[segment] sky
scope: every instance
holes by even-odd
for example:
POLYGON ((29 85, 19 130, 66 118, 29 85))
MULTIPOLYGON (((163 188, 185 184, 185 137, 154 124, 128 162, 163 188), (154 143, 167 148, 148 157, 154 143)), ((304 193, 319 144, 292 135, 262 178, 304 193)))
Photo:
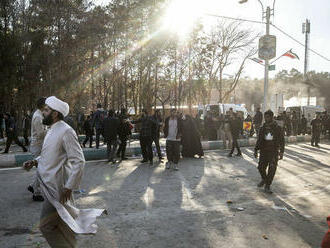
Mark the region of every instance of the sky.
MULTIPOLYGON (((330 59, 330 29, 328 26, 330 23, 330 0, 277 0, 275 3, 275 13, 274 18, 271 22, 304 44, 305 37, 302 31, 302 23, 308 18, 311 23, 310 48, 330 59)), ((252 20, 261 21, 261 4, 256 0, 249 0, 244 4, 239 4, 237 0, 188 0, 197 2, 205 12, 212 14, 252 20)), ((287 57, 283 57, 276 62, 276 70, 269 73, 269 77, 274 77, 276 73, 284 69, 290 71, 293 67, 302 72, 304 71, 304 47, 298 44, 275 29, 276 28, 270 27, 270 34, 277 36, 277 57, 291 49, 300 57, 300 60, 292 59, 287 57)), ((323 59, 309 51, 309 71, 314 70, 318 72, 326 71, 330 72, 330 62, 323 59)), ((253 78, 264 78, 264 69, 261 65, 249 60, 246 65, 244 72, 242 76, 247 76, 253 78)), ((261 34, 265 33, 266 26, 262 24, 244 23, 243 26, 250 28, 261 34)), ((261 0, 265 6, 269 5, 272 6, 273 0, 261 0)), ((205 17, 210 25, 217 20, 213 17, 205 17)), ((95 0, 96 4, 105 4, 110 0, 95 0)), ((174 0, 177 1, 188 1, 186 0, 174 0)), ((233 72, 226 72, 230 74, 233 72)))

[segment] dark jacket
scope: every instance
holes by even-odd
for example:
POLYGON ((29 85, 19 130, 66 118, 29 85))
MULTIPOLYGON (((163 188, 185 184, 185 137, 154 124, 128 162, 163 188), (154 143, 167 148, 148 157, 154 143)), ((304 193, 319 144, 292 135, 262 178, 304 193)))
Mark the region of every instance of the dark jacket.
POLYGON ((122 140, 127 140, 129 135, 131 135, 131 130, 130 123, 128 122, 122 121, 119 126, 118 135, 119 133, 119 138, 122 140))
POLYGON ((155 116, 157 115, 153 115, 152 118, 155 122, 156 124, 156 128, 155 128, 153 137, 155 138, 159 138, 160 136, 160 130, 162 123, 162 118, 160 117, 155 116))
POLYGON ((102 134, 106 142, 108 142, 112 140, 116 140, 119 133, 119 129, 120 123, 119 119, 114 117, 108 117, 102 121, 102 134))
POLYGON ((237 139, 242 132, 243 124, 240 118, 236 117, 237 118, 230 118, 229 121, 231 133, 233 137, 237 139))
POLYGON ((260 124, 258 125, 262 124, 263 119, 263 115, 262 115, 261 111, 257 111, 253 119, 254 124, 260 124))
POLYGON ((91 120, 88 120, 88 119, 84 121, 83 128, 84 130, 86 135, 89 136, 93 135, 94 134, 93 131, 91 123, 91 120))
POLYGON ((99 109, 94 113, 92 123, 93 123, 92 127, 98 129, 102 129, 102 124, 104 120, 106 117, 106 113, 103 109, 99 109))
POLYGON ((139 119, 131 122, 134 124, 141 123, 140 133, 140 137, 153 137, 153 136, 155 133, 157 123, 154 121, 152 117, 148 116, 144 117, 142 117, 139 119))
POLYGON ((320 133, 322 129, 322 121, 320 119, 316 119, 316 118, 312 120, 311 123, 312 133, 320 133))
MULTIPOLYGON (((182 133, 182 122, 180 118, 177 118, 178 123, 177 128, 178 128, 177 137, 175 138, 179 139, 181 137, 182 133)), ((169 127, 169 123, 170 117, 167 117, 165 121, 164 132, 164 137, 167 138, 168 136, 169 127)))
POLYGON ((266 132, 270 131, 273 137, 273 141, 274 153, 278 153, 279 150, 282 154, 284 152, 284 148, 285 144, 284 134, 282 129, 275 121, 270 124, 264 123, 264 125, 260 128, 258 137, 257 142, 255 148, 256 151, 260 150, 262 153, 267 147, 268 149, 265 138, 266 132))
POLYGON ((16 131, 17 133, 17 128, 16 123, 14 117, 10 116, 9 118, 5 120, 5 127, 7 136, 13 136, 17 134, 16 131))

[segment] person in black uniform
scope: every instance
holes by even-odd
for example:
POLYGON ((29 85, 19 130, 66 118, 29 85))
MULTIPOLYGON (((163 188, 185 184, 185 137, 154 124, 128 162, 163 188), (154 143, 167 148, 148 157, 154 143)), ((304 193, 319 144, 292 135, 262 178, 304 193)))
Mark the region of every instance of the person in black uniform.
POLYGON ((152 149, 153 135, 154 134, 157 127, 157 124, 152 117, 148 115, 148 111, 144 109, 143 111, 142 109, 142 115, 140 119, 131 122, 134 124, 141 123, 140 138, 139 136, 141 149, 142 151, 143 159, 141 163, 149 162, 152 167, 153 163, 153 153, 152 149))
POLYGON ((12 143, 12 141, 16 141, 14 142, 23 149, 23 152, 27 152, 27 148, 19 141, 17 134, 17 129, 14 117, 13 117, 8 113, 7 112, 4 116, 5 119, 6 131, 7 138, 5 151, 2 153, 8 153, 10 147, 12 143))
POLYGON ((156 124, 156 127, 154 131, 153 137, 152 137, 156 147, 159 160, 161 161, 163 159, 160 147, 159 138, 160 140, 160 129, 162 125, 162 119, 161 115, 160 110, 156 110, 154 115, 152 117, 156 124))
POLYGON ((272 193, 270 186, 274 178, 277 168, 278 160, 283 158, 284 149, 285 143, 283 131, 282 129, 273 118, 274 116, 273 111, 269 110, 264 113, 265 123, 260 129, 257 142, 255 147, 255 151, 254 156, 258 159, 258 151, 260 151, 260 156, 258 168, 260 174, 262 179, 258 186, 259 187, 265 186, 265 193, 272 193), (268 174, 266 171, 268 166, 268 174))
POLYGON ((307 120, 305 116, 303 114, 300 121, 301 129, 300 127, 300 132, 303 136, 304 135, 307 133, 307 120))
POLYGON ((311 124, 312 134, 311 145, 314 146, 319 147, 320 137, 322 130, 322 122, 319 115, 315 115, 317 116, 312 120, 311 124))
POLYGON ((84 121, 83 126, 84 131, 86 136, 84 141, 83 142, 83 146, 85 149, 85 146, 89 139, 89 148, 92 148, 93 136, 94 134, 91 121, 91 116, 87 116, 87 119, 84 121))
POLYGON ((123 160, 127 160, 127 158, 125 155, 127 143, 127 139, 128 140, 131 133, 132 126, 128 120, 126 115, 123 115, 123 112, 120 117, 119 136, 120 144, 119 148, 117 152, 117 157, 120 157, 122 161, 123 160))
POLYGON ((232 115, 229 120, 230 128, 232 136, 233 141, 232 142, 232 147, 231 151, 228 155, 228 157, 232 157, 232 155, 234 151, 235 148, 237 148, 237 152, 236 156, 242 156, 242 154, 239 146, 238 143, 239 134, 243 133, 242 132, 242 123, 241 119, 237 116, 237 113, 232 113, 232 115))

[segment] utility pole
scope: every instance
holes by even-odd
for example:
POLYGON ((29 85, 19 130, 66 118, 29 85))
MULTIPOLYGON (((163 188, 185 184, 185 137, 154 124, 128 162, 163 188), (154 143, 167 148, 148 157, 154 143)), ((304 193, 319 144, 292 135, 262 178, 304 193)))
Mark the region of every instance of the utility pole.
MULTIPOLYGON (((267 110, 268 104, 268 93, 269 69, 269 61, 267 58, 265 61, 264 84, 264 98, 263 109, 263 113, 267 110)), ((270 19, 271 11, 270 7, 267 7, 266 12, 266 35, 268 36, 270 33, 270 19)))
MULTIPOLYGON (((308 80, 307 71, 308 73, 309 55, 309 45, 310 27, 310 22, 307 18, 305 23, 303 23, 302 29, 302 33, 305 34, 305 52, 304 69, 304 82, 306 83, 308 80)), ((307 94, 308 92, 307 104, 309 107, 310 103, 310 85, 308 85, 307 94)))

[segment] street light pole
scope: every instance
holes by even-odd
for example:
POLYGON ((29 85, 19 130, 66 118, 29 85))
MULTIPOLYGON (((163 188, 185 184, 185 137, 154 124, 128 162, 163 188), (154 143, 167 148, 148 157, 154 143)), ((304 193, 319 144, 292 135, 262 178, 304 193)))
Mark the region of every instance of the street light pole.
MULTIPOLYGON (((268 90, 269 72, 269 61, 267 58, 265 61, 264 82, 264 101, 262 111, 263 109, 263 113, 267 110, 268 106, 268 90)), ((270 7, 267 7, 266 12, 266 35, 269 35, 270 31, 270 11, 271 11, 270 7)))

